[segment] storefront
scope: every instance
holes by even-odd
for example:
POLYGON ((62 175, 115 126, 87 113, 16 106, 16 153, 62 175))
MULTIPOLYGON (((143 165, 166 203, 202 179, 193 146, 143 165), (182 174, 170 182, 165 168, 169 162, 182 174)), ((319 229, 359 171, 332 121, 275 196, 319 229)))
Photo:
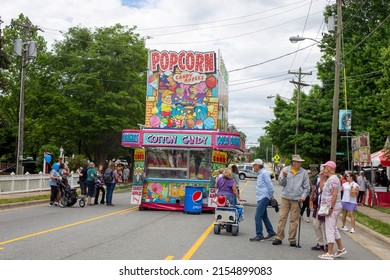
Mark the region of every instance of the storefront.
POLYGON ((214 182, 219 168, 227 166, 228 151, 243 151, 245 146, 238 132, 227 132, 228 126, 228 76, 221 55, 217 59, 216 52, 174 51, 149 51, 149 58, 146 99, 145 123, 140 130, 124 129, 122 133, 122 146, 134 148, 133 185, 131 204, 139 204, 141 209, 145 208, 167 210, 184 210, 186 188, 197 187, 203 190, 193 194, 191 200, 196 201, 202 200, 203 210, 209 210, 212 206, 210 200, 213 195, 214 182))

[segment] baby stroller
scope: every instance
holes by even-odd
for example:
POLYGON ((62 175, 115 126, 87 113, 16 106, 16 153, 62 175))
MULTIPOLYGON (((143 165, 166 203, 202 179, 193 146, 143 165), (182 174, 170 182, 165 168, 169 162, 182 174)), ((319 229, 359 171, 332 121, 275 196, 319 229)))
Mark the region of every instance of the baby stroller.
POLYGON ((244 209, 243 205, 246 200, 240 200, 237 205, 231 206, 229 202, 223 194, 217 197, 215 202, 217 205, 215 211, 214 234, 220 234, 221 230, 225 228, 226 232, 231 232, 233 236, 237 236, 239 232, 239 222, 243 221, 244 215, 244 209))
POLYGON ((70 207, 73 206, 79 199, 79 205, 80 207, 84 207, 86 203, 86 200, 84 196, 82 197, 78 196, 76 190, 71 187, 68 182, 67 178, 63 177, 59 182, 60 185, 59 188, 61 192, 61 197, 59 201, 59 206, 62 208, 66 207, 70 207))

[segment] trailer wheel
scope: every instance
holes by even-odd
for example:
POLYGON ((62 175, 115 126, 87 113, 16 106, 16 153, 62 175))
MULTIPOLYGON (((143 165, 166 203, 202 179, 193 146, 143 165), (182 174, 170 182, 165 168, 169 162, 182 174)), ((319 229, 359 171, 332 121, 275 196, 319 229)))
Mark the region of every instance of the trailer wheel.
POLYGON ((237 225, 233 225, 232 228, 232 234, 233 236, 237 236, 239 232, 239 226, 237 225))
POLYGON ((227 224, 226 227, 226 232, 232 232, 232 225, 231 224, 227 224))
POLYGON ((219 224, 214 224, 214 234, 220 234, 221 229, 221 225, 219 224))

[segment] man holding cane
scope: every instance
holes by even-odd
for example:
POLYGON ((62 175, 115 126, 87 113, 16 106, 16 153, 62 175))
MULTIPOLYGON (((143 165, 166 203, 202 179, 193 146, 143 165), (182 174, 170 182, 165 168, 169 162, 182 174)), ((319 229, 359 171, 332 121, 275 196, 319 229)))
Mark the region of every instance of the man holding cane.
POLYGON ((275 245, 281 245, 285 235, 285 228, 288 216, 290 212, 289 238, 288 239, 291 247, 296 247, 296 237, 299 219, 300 219, 300 208, 298 203, 302 203, 310 193, 310 183, 308 173, 301 165, 304 160, 298 155, 293 155, 291 160, 292 164, 284 168, 278 178, 279 184, 283 187, 282 192, 280 213, 277 228, 276 237, 272 244, 275 245))

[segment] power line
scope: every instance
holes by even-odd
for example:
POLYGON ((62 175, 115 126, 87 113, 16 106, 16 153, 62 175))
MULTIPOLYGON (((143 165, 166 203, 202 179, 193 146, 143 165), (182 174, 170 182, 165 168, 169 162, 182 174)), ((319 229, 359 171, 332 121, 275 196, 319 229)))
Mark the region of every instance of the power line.
MULTIPOLYGON (((251 23, 269 18, 279 15, 287 13, 291 11, 296 11, 297 8, 300 8, 306 6, 307 4, 289 10, 278 13, 263 17, 255 19, 245 21, 236 23, 232 23, 228 24, 213 26, 209 26, 201 28, 194 29, 188 30, 189 29, 184 30, 167 33, 163 34, 151 35, 149 36, 156 37, 160 37, 164 36, 180 34, 181 33, 185 33, 202 30, 209 30, 222 27, 235 26, 244 24, 251 23)), ((137 29, 140 30, 142 29, 137 29)))
MULTIPOLYGON (((306 2, 306 0, 302 0, 304 1, 300 1, 292 3, 282 6, 267 10, 263 11, 256 12, 254 13, 241 16, 233 18, 226 19, 222 20, 212 21, 199 23, 189 24, 180 25, 168 26, 163 26, 147 28, 143 28, 137 29, 141 31, 148 30, 161 29, 172 28, 183 27, 192 26, 209 24, 235 20, 237 19, 246 18, 255 15, 259 14, 264 13, 275 10, 294 5, 298 4, 302 2, 306 2)), ((317 3, 318 0, 316 0, 317 3)))
POLYGON ((240 68, 238 68, 228 71, 228 73, 230 73, 243 70, 246 69, 257 66, 273 61, 277 60, 282 58, 296 53, 306 49, 317 44, 313 44, 304 48, 296 50, 296 51, 285 54, 278 57, 267 60, 266 61, 251 65, 240 68))
MULTIPOLYGON (((250 35, 260 32, 264 31, 290 23, 297 20, 301 19, 302 17, 284 22, 280 24, 274 25, 273 26, 262 29, 257 30, 250 32, 237 35, 233 36, 220 38, 207 40, 199 41, 192 41, 182 42, 184 41, 176 42, 165 42, 167 43, 161 42, 152 42, 149 44, 154 45, 166 45, 185 44, 192 44, 207 43, 232 39, 233 39, 250 35)), ((314 15, 323 12, 321 11, 318 12, 311 14, 314 15)))

